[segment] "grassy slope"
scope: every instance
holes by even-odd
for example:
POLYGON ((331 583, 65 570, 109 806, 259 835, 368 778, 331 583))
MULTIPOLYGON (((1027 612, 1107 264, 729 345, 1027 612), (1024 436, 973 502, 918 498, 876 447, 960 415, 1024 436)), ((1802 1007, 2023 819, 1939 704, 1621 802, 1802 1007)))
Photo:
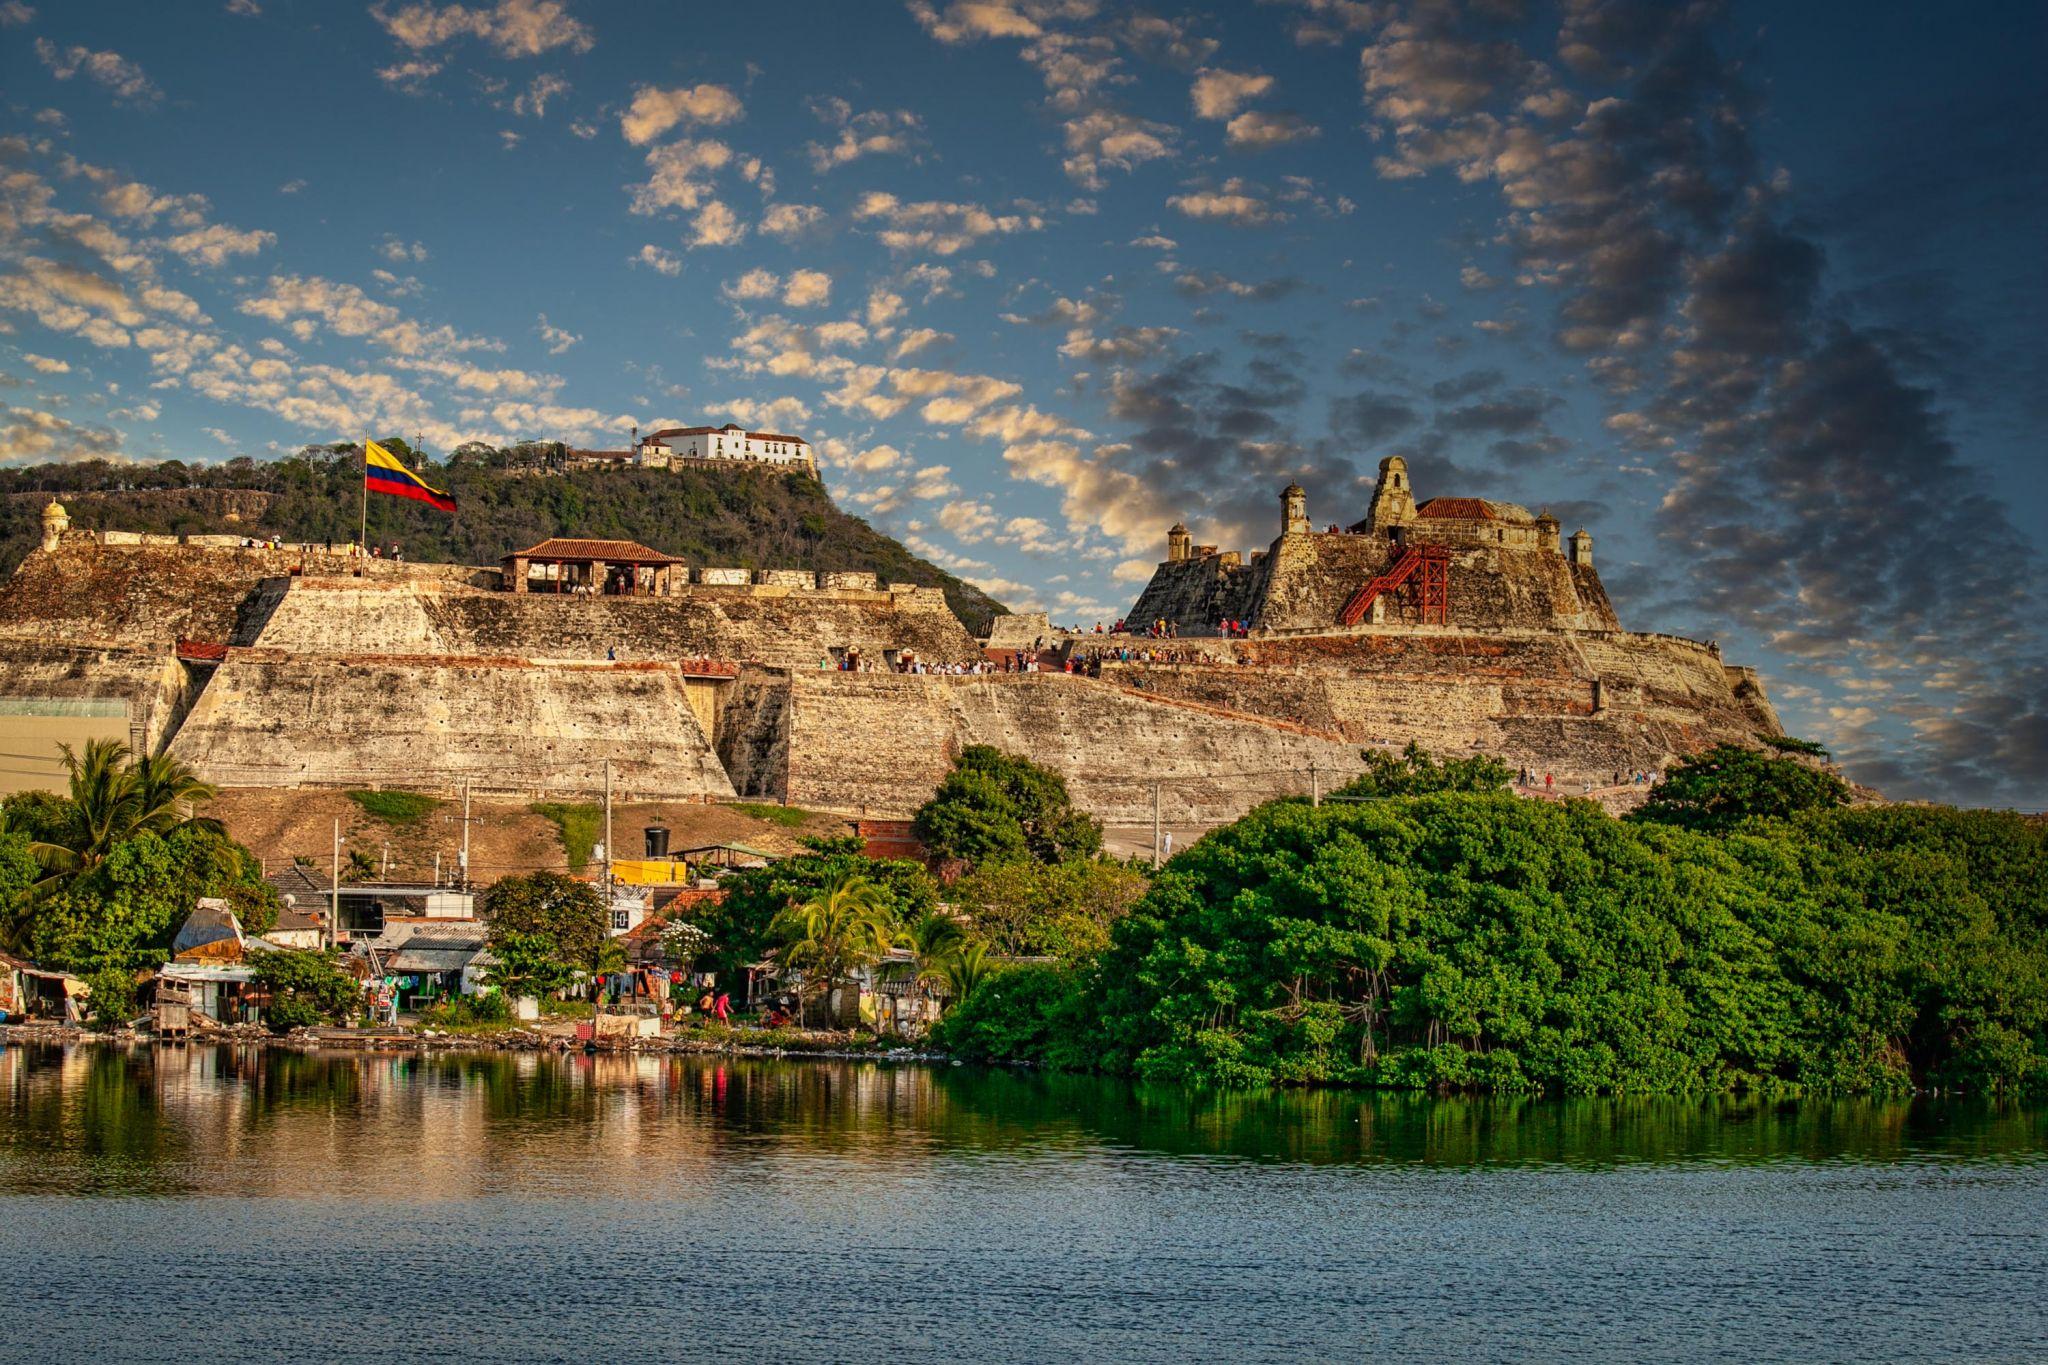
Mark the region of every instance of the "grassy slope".
MULTIPOLYGON (((805 476, 762 469, 586 471, 523 477, 480 463, 428 470, 429 480, 454 492, 462 511, 453 518, 396 498, 372 498, 368 528, 373 542, 400 541, 411 560, 494 564, 508 551, 554 535, 634 539, 698 564, 870 571, 884 579, 942 588, 954 612, 977 634, 1006 609, 985 593, 938 568, 834 505, 824 487, 805 476)), ((36 542, 40 509, 51 492, 63 498, 76 526, 162 532, 274 532, 294 541, 349 540, 357 533, 360 458, 343 456, 191 467, 178 463, 130 467, 96 462, 0 470, 5 520, 0 522, 0 571, 9 571, 36 542)))

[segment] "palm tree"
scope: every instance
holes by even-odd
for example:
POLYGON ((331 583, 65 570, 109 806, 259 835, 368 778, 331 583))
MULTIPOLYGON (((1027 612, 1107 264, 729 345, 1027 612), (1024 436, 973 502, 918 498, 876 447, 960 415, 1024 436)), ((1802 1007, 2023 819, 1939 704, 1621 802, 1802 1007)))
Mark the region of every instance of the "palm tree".
POLYGON ((131 765, 137 802, 136 829, 146 828, 163 835, 189 825, 221 831, 220 821, 208 817, 194 817, 189 812, 196 803, 213 799, 219 792, 215 785, 200 778, 187 763, 166 755, 145 755, 131 765))
POLYGON ((60 744, 70 783, 61 826, 50 840, 33 842, 31 849, 46 873, 36 888, 45 893, 96 867, 119 844, 144 830, 163 835, 190 824, 220 830, 219 821, 188 816, 189 803, 214 797, 217 788, 199 779, 184 762, 162 756, 146 756, 130 763, 130 750, 117 740, 88 740, 82 753, 60 744))
POLYGON ((782 942, 784 964, 801 969, 828 990, 854 968, 877 961, 897 945, 901 936, 879 887, 860 874, 847 874, 808 900, 786 907, 771 924, 771 934, 782 942))
POLYGON ((956 1006, 982 984, 994 970, 988 959, 987 944, 981 941, 963 939, 938 957, 932 965, 931 975, 944 986, 951 1001, 956 1006))

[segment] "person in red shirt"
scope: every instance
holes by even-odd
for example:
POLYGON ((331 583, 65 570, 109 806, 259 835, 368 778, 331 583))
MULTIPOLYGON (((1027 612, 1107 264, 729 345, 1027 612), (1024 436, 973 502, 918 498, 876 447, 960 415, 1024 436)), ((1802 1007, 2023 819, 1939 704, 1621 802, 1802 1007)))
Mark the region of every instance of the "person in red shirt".
POLYGON ((729 1022, 730 1002, 729 993, 720 992, 716 998, 714 1005, 714 1011, 720 1023, 723 1024, 729 1022))

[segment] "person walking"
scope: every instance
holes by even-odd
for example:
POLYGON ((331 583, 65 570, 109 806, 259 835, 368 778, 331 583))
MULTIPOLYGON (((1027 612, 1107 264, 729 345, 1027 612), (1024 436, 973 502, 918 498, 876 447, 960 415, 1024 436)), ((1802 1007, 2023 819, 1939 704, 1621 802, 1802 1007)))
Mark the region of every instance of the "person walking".
POLYGON ((717 1018, 722 1025, 729 1023, 730 1009, 730 998, 729 993, 722 991, 717 995, 713 1008, 717 1018))

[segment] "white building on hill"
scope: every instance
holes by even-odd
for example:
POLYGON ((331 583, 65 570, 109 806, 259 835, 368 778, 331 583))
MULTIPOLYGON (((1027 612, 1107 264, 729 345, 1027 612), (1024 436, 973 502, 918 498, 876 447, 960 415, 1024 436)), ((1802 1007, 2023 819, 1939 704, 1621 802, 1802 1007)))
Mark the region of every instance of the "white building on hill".
POLYGON ((727 461, 798 466, 816 474, 816 460, 807 441, 800 437, 776 433, 747 431, 732 422, 722 427, 707 426, 660 429, 638 440, 636 462, 642 466, 667 467, 675 460, 727 461))

